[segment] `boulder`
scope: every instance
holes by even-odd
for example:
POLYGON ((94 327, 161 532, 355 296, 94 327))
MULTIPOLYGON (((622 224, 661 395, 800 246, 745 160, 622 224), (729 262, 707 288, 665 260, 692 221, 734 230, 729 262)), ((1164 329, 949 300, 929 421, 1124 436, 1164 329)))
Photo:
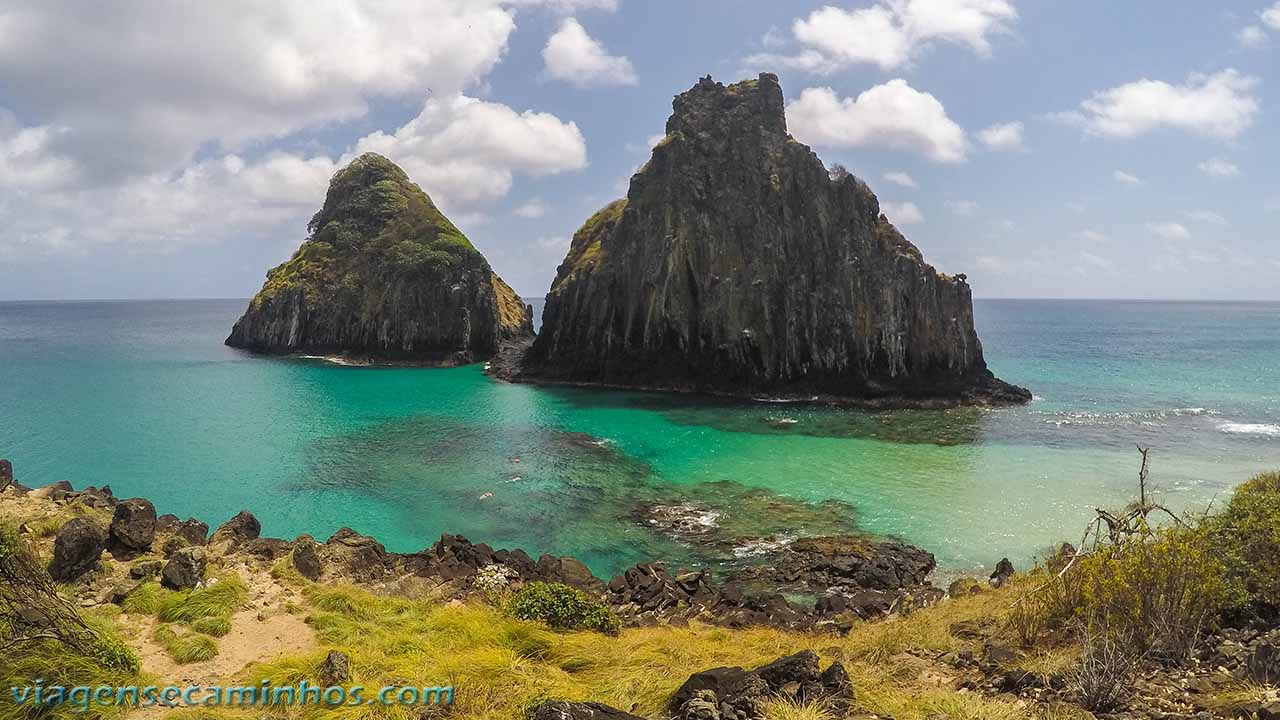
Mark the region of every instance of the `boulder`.
POLYGON ((176 524, 173 528, 174 535, 183 539, 187 544, 192 546, 203 545, 207 542, 208 532, 209 529, 207 524, 193 518, 188 519, 176 524))
POLYGON ((323 558, 327 564, 357 582, 368 582, 381 579, 388 575, 391 569, 393 557, 387 553, 384 546, 372 537, 362 535, 349 528, 341 528, 326 541, 322 554, 323 558))
POLYGON ((136 579, 142 579, 158 575, 162 570, 164 562, 157 560, 140 560, 131 566, 129 572, 130 577, 136 579))
POLYGON ((605 587, 605 583, 593 575, 586 565, 571 557, 557 557, 545 554, 539 558, 535 570, 540 580, 547 582, 558 583, 574 587, 594 595, 603 594, 605 587))
POLYGON ((14 484, 13 468, 11 462, 5 459, 0 459, 0 494, 14 484))
POLYGON ((548 701, 531 708, 526 712, 526 720, 645 720, 639 716, 599 703, 587 702, 548 701))
POLYGON ((962 597, 970 595, 979 594, 985 589, 982 583, 976 579, 965 577, 956 580, 949 584, 947 590, 947 595, 954 598, 962 597))
POLYGON ((1002 558, 990 576, 990 582, 993 587, 999 588, 1006 584, 1015 575, 1015 570, 1011 562, 1008 558, 1002 558))
POLYGON ((251 540, 257 539, 260 535, 261 527, 256 517, 248 511, 242 511, 220 526, 209 540, 210 544, 227 543, 233 548, 251 540))
POLYGON ((60 582, 67 582, 78 578, 96 566, 107 544, 108 538, 108 528, 91 517, 79 517, 71 520, 62 526, 55 537, 53 558, 48 570, 53 579, 60 582))
POLYGON ((207 557, 204 549, 200 547, 186 547, 175 551, 164 567, 162 573, 162 584, 168 587, 179 590, 194 588, 203 580, 207 562, 207 557))
POLYGON ((330 650, 318 671, 317 678, 322 687, 334 686, 347 683, 351 681, 350 658, 346 653, 334 650, 330 650))
POLYGON ((175 515, 166 513, 158 516, 156 522, 156 533, 166 533, 173 532, 181 520, 175 515))
POLYGON ((291 561, 296 570, 304 577, 312 581, 317 581, 321 577, 323 569, 319 553, 319 546, 312 536, 303 534, 294 541, 291 556, 291 561))
POLYGON ((1276 630, 1258 638, 1251 643, 1248 654, 1245 660, 1245 666, 1249 677, 1257 683, 1266 684, 1272 684, 1280 682, 1280 630, 1276 630))
POLYGON ((820 671, 819 658, 813 651, 806 651, 783 657, 749 672, 737 667, 716 668, 694 674, 673 694, 667 706, 673 720, 763 720, 763 701, 776 697, 796 703, 822 703, 842 717, 847 712, 854 697, 854 691, 846 670, 840 663, 834 663, 824 671, 820 671))
POLYGON ((111 540, 125 548, 138 551, 149 550, 155 537, 157 520, 155 508, 150 501, 140 498, 134 498, 121 501, 116 505, 110 528, 111 540))

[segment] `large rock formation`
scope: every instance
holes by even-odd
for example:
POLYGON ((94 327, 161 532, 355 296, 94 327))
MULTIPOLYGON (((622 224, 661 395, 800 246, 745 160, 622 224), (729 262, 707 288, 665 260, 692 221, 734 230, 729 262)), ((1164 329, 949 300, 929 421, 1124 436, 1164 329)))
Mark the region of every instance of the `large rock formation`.
POLYGON ((787 134, 782 91, 775 75, 764 75, 726 87, 707 78, 674 100, 674 112, 649 162, 633 176, 627 197, 603 208, 578 231, 548 295, 541 330, 516 377, 606 385, 806 397, 816 395, 874 402, 1023 402, 1031 393, 997 380, 987 369, 974 325, 970 289, 964 277, 939 274, 881 213, 878 200, 865 183, 848 174, 831 174, 814 152, 787 134))
POLYGON ((309 236, 291 260, 269 271, 265 284, 227 338, 228 345, 269 353, 305 352, 445 364, 470 362, 491 356, 503 340, 532 334, 531 313, 512 289, 495 274, 483 256, 399 167, 382 156, 370 153, 358 157, 332 178, 323 207, 308 224, 309 236))

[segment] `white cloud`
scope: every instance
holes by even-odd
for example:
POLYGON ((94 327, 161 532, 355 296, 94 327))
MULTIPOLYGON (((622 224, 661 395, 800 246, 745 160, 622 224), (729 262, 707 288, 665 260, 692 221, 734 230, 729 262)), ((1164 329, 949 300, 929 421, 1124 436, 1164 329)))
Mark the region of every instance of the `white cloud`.
POLYGON ((961 216, 972 216, 978 209, 978 203, 968 200, 953 200, 946 203, 947 207, 954 213, 961 216))
POLYGON ((585 140, 575 123, 562 121, 552 114, 529 111, 518 113, 505 105, 458 95, 450 98, 428 100, 419 115, 391 134, 375 132, 357 141, 354 152, 379 152, 399 164, 445 208, 463 207, 492 201, 505 195, 510 189, 514 173, 541 176, 581 169, 587 165, 585 140))
POLYGON ((1259 81, 1255 78, 1242 75, 1233 68, 1212 75, 1194 74, 1182 85, 1144 79, 1102 91, 1081 103, 1080 111, 1059 114, 1059 118, 1082 127, 1090 134, 1113 138, 1133 138, 1160 128, 1172 128, 1215 139, 1226 140, 1234 138, 1250 127, 1259 111, 1259 103, 1252 93, 1259 81))
POLYGON ((918 187, 914 179, 907 172, 887 172, 882 177, 887 181, 899 185, 899 186, 913 189, 918 187))
POLYGON ((1066 205, 1069 210, 1075 214, 1079 215, 1084 213, 1088 209, 1088 204, 1082 201, 1069 201, 1066 205))
POLYGON ((1250 25, 1240 30, 1237 35, 1237 41, 1242 47, 1249 48, 1257 48, 1266 45, 1268 39, 1266 33, 1260 26, 1254 25, 1250 25))
POLYGON ((1179 223, 1170 221, 1162 222, 1152 222, 1146 223, 1146 229, 1151 233, 1167 240, 1185 240, 1191 238, 1191 233, 1187 228, 1179 223))
POLYGON ((0 87, 5 87, 5 103, 44 124, 63 129, 50 143, 50 152, 73 158, 88 180, 106 184, 159 171, 173 172, 203 149, 227 152, 306 129, 365 116, 371 99, 450 95, 479 83, 503 56, 515 25, 513 13, 494 0, 424 0, 408 3, 386 3, 379 0, 179 3, 133 3, 113 8, 86 5, 72 0, 14 0, 5 4, 5 33, 0 43, 0 87), (423 42, 422 29, 430 27, 432 42, 423 42), (340 43, 333 29, 342 28, 340 43))
POLYGON ((933 95, 915 90, 904 79, 895 79, 865 91, 856 98, 839 98, 831 88, 809 88, 787 106, 788 125, 796 138, 809 144, 837 147, 882 147, 917 152, 936 162, 955 163, 965 160, 968 144, 964 130, 947 116, 945 108, 933 95))
POLYGON ((873 6, 848 10, 827 5, 792 23, 792 35, 803 47, 794 54, 759 54, 746 59, 750 65, 779 65, 807 71, 828 74, 854 64, 874 64, 887 71, 907 65, 925 49, 938 42, 965 46, 984 58, 991 54, 990 36, 1011 32, 1010 24, 1017 19, 1017 12, 1008 0, 886 0, 873 6))
POLYGON ((1129 185, 1138 185, 1142 184, 1142 180, 1136 176, 1120 170, 1115 170, 1113 173, 1113 178, 1118 182, 1129 185))
POLYGON ((993 150, 1019 150, 1024 149, 1024 126, 1022 122, 1012 122, 992 125, 979 132, 978 137, 987 147, 993 150))
POLYGON ((626 57, 609 55, 602 45, 588 35, 582 25, 575 18, 566 18, 555 33, 550 37, 542 52, 547 71, 550 76, 580 87, 603 85, 633 85, 637 83, 637 78, 631 63, 626 57))
POLYGON ((1088 265, 1098 269, 1106 270, 1110 271, 1115 269, 1114 263, 1109 259, 1087 251, 1081 251, 1079 254, 1081 260, 1088 265))
POLYGON ((924 217, 918 206, 911 202, 896 203, 890 202, 880 202, 881 212, 893 223, 899 225, 917 224, 924 222, 924 217))
POLYGON ((1106 234, 1090 229, 1085 229, 1076 233, 1075 236, 1078 239, 1096 243, 1104 243, 1109 241, 1111 239, 1106 234))
POLYGON ((581 10, 599 10, 611 12, 616 11, 619 5, 619 0, 503 0, 503 4, 516 7, 527 6, 543 6, 560 13, 571 14, 581 10))
POLYGON ((517 207, 513 212, 517 216, 529 219, 536 219, 544 216, 547 209, 544 203, 538 197, 517 207))
POLYGON ((1224 216, 1214 211, 1203 209, 1197 209, 1195 210, 1186 211, 1182 214, 1190 220, 1204 223, 1222 226, 1228 226, 1230 223, 1224 216))
POLYGON ((47 126, 22 127, 11 113, 0 108, 0 188, 35 190, 45 190, 69 185, 79 179, 80 167, 69 157, 58 154, 53 147, 58 135, 67 129, 47 126))
POLYGON ((1226 160, 1219 158, 1212 158, 1198 164, 1199 170, 1207 176, 1221 178, 1238 176, 1240 173, 1238 166, 1226 160))
POLYGON ((1261 12, 1260 17, 1263 23, 1275 30, 1280 30, 1280 2, 1277 2, 1271 7, 1261 12))
POLYGON ((474 209, 507 193, 514 174, 543 175, 573 170, 586 166, 586 147, 576 126, 544 113, 517 113, 504 105, 458 96, 445 100, 430 99, 417 117, 392 133, 375 132, 361 139, 339 159, 276 152, 251 163, 232 153, 193 164, 175 173, 159 172, 136 176, 111 186, 68 187, 25 195, 21 215, 0 207, 0 255, 9 256, 83 251, 93 246, 122 245, 151 252, 165 252, 182 245, 217 241, 233 234, 271 233, 298 241, 308 218, 323 203, 326 186, 336 169, 363 151, 379 151, 401 165, 458 224, 473 225, 485 219, 474 209))

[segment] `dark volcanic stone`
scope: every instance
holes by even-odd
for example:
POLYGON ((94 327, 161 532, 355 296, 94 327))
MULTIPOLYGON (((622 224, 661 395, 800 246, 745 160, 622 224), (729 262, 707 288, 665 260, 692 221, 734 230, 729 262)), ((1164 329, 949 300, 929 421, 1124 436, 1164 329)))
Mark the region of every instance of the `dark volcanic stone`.
POLYGON ((207 542, 207 538, 209 529, 207 524, 199 520, 190 518, 175 525, 173 529, 174 535, 181 538, 189 545, 203 545, 207 542))
POLYGON ((2 492, 14 483, 13 469, 10 461, 4 459, 0 459, 0 492, 2 492))
POLYGON ((261 531, 260 523, 254 515, 247 511, 242 511, 217 529, 209 540, 210 544, 229 542, 233 547, 258 538, 261 531))
POLYGON ((74 580, 96 566, 106 546, 108 538, 108 530, 100 523, 88 517, 78 517, 64 524, 59 530, 55 538, 53 558, 48 571, 55 581, 64 582, 74 580))
POLYGON ((392 558, 386 551, 384 546, 372 537, 364 536, 349 528, 341 528, 325 542, 324 558, 357 582, 366 582, 379 579, 385 576, 390 569, 392 558))
POLYGON ((151 502, 140 497, 121 501, 116 506, 110 528, 111 540, 129 549, 143 551, 149 549, 155 536, 156 528, 156 510, 151 502))
POLYGON ((365 153, 337 172, 331 181, 323 206, 308 225, 309 236, 291 260, 270 271, 266 282, 225 341, 228 345, 264 352, 340 353, 382 359, 400 359, 454 365, 491 357, 503 339, 532 336, 532 317, 527 306, 493 271, 483 256, 399 167, 381 155, 365 153))
POLYGON ((203 580, 207 559, 204 549, 200 547, 188 547, 177 550, 168 561, 162 571, 162 584, 168 587, 180 590, 193 588, 203 580))
POLYGON ((600 703, 586 702, 548 701, 531 708, 526 712, 526 720, 644 720, 644 719, 621 710, 600 703))
POLYGON ((675 99, 665 138, 654 148, 651 160, 632 177, 627 197, 602 209, 577 232, 546 300, 541 331, 523 361, 524 378, 744 394, 821 395, 875 403, 1028 402, 1030 392, 999 381, 988 371, 974 326, 971 293, 965 277, 939 274, 881 213, 878 200, 866 184, 850 175, 833 178, 819 157, 787 134, 782 90, 775 75, 726 86, 706 78, 675 99))
POLYGON ((999 562, 990 577, 991 584, 996 587, 1000 587, 1007 583, 1015 574, 1015 570, 1011 562, 1008 558, 1002 558, 999 562))
POLYGON ((297 538, 294 543, 291 557, 292 563, 302 576, 310 580, 315 581, 319 579, 322 573, 322 566, 319 554, 319 544, 309 535, 302 535, 297 538))

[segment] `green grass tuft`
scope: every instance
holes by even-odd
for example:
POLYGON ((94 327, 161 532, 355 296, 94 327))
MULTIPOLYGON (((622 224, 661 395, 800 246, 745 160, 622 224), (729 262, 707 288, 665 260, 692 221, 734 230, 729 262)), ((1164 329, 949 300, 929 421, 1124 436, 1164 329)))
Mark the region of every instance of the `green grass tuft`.
POLYGON ((207 635, 165 624, 158 626, 153 634, 153 638, 178 664, 188 664, 210 660, 219 654, 218 640, 207 635))

